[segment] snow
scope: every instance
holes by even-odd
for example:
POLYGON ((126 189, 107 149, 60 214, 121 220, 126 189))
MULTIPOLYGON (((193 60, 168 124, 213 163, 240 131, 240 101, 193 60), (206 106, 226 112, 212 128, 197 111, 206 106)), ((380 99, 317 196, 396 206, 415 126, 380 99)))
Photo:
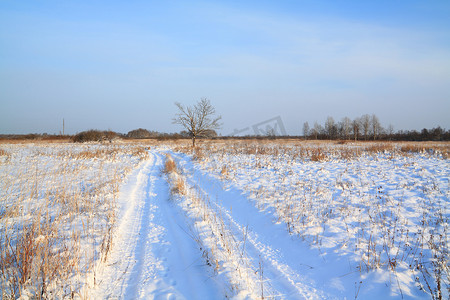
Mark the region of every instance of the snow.
MULTIPOLYGON (((448 236, 449 162, 437 155, 427 153, 403 154, 398 151, 379 153, 362 152, 349 159, 341 159, 336 145, 321 145, 321 152, 326 154, 325 160, 313 161, 307 156, 299 157, 295 154, 304 151, 313 151, 320 146, 312 145, 309 150, 302 147, 281 147, 275 144, 263 145, 243 145, 224 147, 220 145, 204 145, 195 155, 200 163, 196 166, 202 172, 221 180, 226 188, 243 191, 245 198, 234 203, 250 202, 261 211, 272 218, 273 223, 283 224, 292 237, 291 247, 299 240, 308 245, 310 253, 305 254, 307 258, 322 257, 324 273, 315 265, 307 271, 308 277, 318 284, 320 290, 326 290, 339 297, 354 297, 357 290, 359 297, 376 299, 382 297, 427 297, 426 293, 420 290, 430 279, 427 274, 418 272, 415 266, 419 261, 426 262, 433 259, 435 252, 439 258, 432 263, 441 264, 445 273, 448 257, 448 236), (312 249, 316 250, 321 254, 313 254, 312 249), (435 237, 441 237, 438 243, 435 237), (380 273, 384 276, 372 276, 380 273)), ((448 277, 444 279, 443 295, 448 295, 448 277)), ((296 273, 305 274, 301 269, 293 267, 296 273)), ((270 243, 279 247, 280 243, 270 243)), ((431 272, 429 263, 427 272, 431 272)), ((299 249, 297 245, 291 248, 299 249)))
POLYGON ((121 214, 121 222, 116 231, 116 244, 126 247, 115 247, 107 265, 103 264, 98 265, 95 285, 91 277, 90 284, 86 286, 86 294, 93 299, 111 298, 130 299, 203 299, 220 298, 220 291, 209 275, 210 271, 202 264, 202 257, 197 245, 189 233, 190 229, 182 212, 171 202, 168 184, 161 176, 161 169, 164 156, 160 153, 151 153, 150 158, 140 169, 136 170, 122 190, 119 200, 119 205, 122 209, 121 214))
MULTIPOLYGON (((255 207, 242 195, 240 191, 235 189, 223 190, 219 181, 215 180, 209 176, 203 174, 193 167, 189 160, 185 158, 181 163, 187 166, 184 170, 189 176, 188 183, 192 184, 198 184, 204 193, 215 196, 217 201, 213 202, 214 208, 218 210, 225 219, 225 223, 230 223, 236 237, 242 236, 246 231, 248 243, 242 246, 246 253, 250 258, 254 270, 258 269, 259 260, 262 259, 264 263, 264 271, 266 279, 270 283, 272 291, 272 296, 277 297, 302 298, 325 298, 325 293, 315 288, 313 283, 299 273, 292 271, 291 265, 299 263, 300 252, 292 251, 292 239, 282 226, 273 226, 271 219, 265 214, 261 214, 259 210, 255 207), (290 265, 285 261, 290 259, 290 265)), ((257 293, 253 298, 260 296, 257 293)))
MULTIPOLYGON (((45 245, 57 231, 59 236, 48 250, 67 258, 79 257, 78 267, 67 271, 67 276, 49 281, 45 291, 50 298, 127 299, 259 299, 263 298, 286 299, 410 299, 429 298, 436 285, 436 267, 442 267, 442 298, 448 298, 448 230, 450 183, 450 162, 438 152, 403 153, 395 146, 384 147, 382 151, 371 151, 372 144, 331 144, 223 143, 203 143, 195 152, 174 144, 156 145, 135 144, 105 145, 0 145, 9 155, 0 157, 2 250, 5 233, 18 232, 10 237, 16 242, 27 224, 33 224, 38 211, 43 224, 56 224, 52 230, 40 230, 33 239, 35 245, 45 245), (173 161, 177 167, 172 172, 165 169, 166 161, 173 161)), ((32 280, 14 297, 31 298, 42 289, 37 280, 32 280)), ((2 272, 2 296, 10 295, 8 277, 2 272)))

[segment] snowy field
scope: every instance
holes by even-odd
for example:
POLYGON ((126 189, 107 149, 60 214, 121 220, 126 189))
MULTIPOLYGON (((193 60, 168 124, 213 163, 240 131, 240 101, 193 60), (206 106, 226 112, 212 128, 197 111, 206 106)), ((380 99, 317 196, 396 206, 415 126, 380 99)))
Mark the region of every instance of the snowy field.
POLYGON ((80 292, 86 281, 87 274, 95 272, 96 265, 101 261, 105 261, 112 245, 112 236, 116 222, 117 200, 120 186, 128 174, 148 158, 148 153, 143 146, 133 145, 106 145, 44 144, 20 144, 0 145, 0 238, 1 290, 2 298, 59 298, 82 297, 80 292))
POLYGON ((184 142, 157 144, 124 143, 108 144, 0 144, 0 233, 1 293, 3 298, 154 299, 381 299, 449 299, 449 251, 448 230, 450 183, 449 143, 374 143, 274 141, 202 141, 194 151, 184 142))

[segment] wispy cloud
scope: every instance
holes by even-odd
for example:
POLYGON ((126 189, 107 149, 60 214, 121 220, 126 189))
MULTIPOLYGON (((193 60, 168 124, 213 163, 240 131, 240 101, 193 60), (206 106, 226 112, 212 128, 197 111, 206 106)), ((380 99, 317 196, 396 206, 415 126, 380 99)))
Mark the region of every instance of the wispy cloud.
MULTIPOLYGON (((136 2, 126 5, 115 2, 108 7, 90 2, 74 3, 53 7, 46 4, 29 4, 0 11, 0 96, 11 112, 34 101, 53 107, 63 99, 67 102, 87 103, 93 107, 93 112, 101 112, 105 102, 120 108, 125 98, 130 106, 139 106, 150 111, 150 116, 142 116, 142 122, 152 121, 153 126, 167 123, 174 101, 193 101, 201 97, 210 97, 222 112, 225 122, 235 123, 247 118, 269 118, 274 114, 284 116, 288 132, 295 131, 299 118, 311 121, 324 119, 328 113, 338 118, 343 115, 353 116, 364 113, 384 113, 388 103, 390 111, 401 111, 406 106, 411 107, 426 102, 439 107, 441 111, 450 111, 450 89, 450 29, 444 26, 401 26, 402 21, 378 22, 375 14, 368 18, 347 16, 328 8, 327 13, 296 5, 296 12, 288 13, 287 8, 272 10, 259 4, 179 1, 170 3, 136 2), (320 111, 315 103, 320 103, 320 111)), ((431 116, 441 118, 437 122, 443 126, 449 126, 448 119, 434 112, 431 106, 413 111, 415 117, 434 122, 431 116)), ((123 124, 136 122, 136 118, 123 119, 123 110, 111 110, 111 118, 123 124)), ((409 116, 398 120, 411 127, 413 117, 409 116)), ((4 113, 3 117, 12 120, 19 119, 10 113, 4 113)), ((68 104, 59 106, 61 110, 75 107, 68 104)), ((270 3, 277 8, 284 4, 270 3)))
POLYGON ((239 72, 255 69, 257 75, 264 71, 278 75, 283 72, 302 77, 311 77, 358 81, 381 77, 420 82, 430 79, 439 84, 450 77, 450 56, 447 47, 442 46, 442 33, 420 32, 398 28, 388 28, 374 24, 348 21, 339 19, 307 21, 274 15, 255 15, 250 12, 237 12, 233 10, 227 13, 223 6, 215 11, 204 12, 211 19, 230 27, 239 35, 247 36, 249 46, 237 47, 228 44, 229 54, 219 58, 225 65, 240 66, 239 72))

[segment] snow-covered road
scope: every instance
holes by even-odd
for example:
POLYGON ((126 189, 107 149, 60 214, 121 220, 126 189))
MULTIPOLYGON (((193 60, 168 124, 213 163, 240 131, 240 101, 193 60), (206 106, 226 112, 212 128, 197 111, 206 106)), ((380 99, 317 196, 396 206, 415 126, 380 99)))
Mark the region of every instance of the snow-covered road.
POLYGON ((161 171, 164 159, 163 153, 151 152, 149 160, 144 163, 130 175, 126 184, 122 187, 119 202, 120 210, 119 223, 115 231, 114 246, 106 262, 100 262, 95 271, 90 274, 89 282, 82 294, 92 299, 213 299, 223 298, 219 285, 215 283, 211 271, 204 263, 201 252, 192 236, 189 224, 183 213, 171 199, 168 185, 161 171))

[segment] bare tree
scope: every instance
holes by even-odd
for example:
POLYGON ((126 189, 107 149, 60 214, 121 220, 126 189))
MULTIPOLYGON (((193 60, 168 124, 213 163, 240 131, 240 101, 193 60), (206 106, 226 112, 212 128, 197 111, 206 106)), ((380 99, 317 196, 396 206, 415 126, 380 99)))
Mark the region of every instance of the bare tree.
POLYGON ((328 139, 333 139, 336 137, 337 133, 337 128, 334 120, 333 117, 329 116, 328 115, 325 125, 325 130, 328 137, 328 139))
POLYGON ((391 124, 389 124, 387 130, 387 132, 389 140, 391 140, 394 134, 394 126, 391 124))
POLYGON ((303 125, 303 136, 306 140, 307 139, 310 133, 310 129, 308 121, 307 123, 306 121, 303 125))
POLYGON ((197 137, 208 134, 208 133, 220 128, 220 124, 221 116, 215 117, 215 108, 211 104, 209 100, 205 98, 203 98, 193 106, 186 106, 186 107, 179 103, 175 103, 178 108, 178 112, 173 120, 173 123, 182 125, 187 131, 192 138, 192 144, 195 148, 195 142, 197 137))
POLYGON ((371 125, 371 119, 369 115, 368 114, 364 114, 360 119, 361 124, 364 135, 364 139, 367 140, 367 138, 368 138, 371 125))
POLYGON ((313 134, 315 139, 317 140, 319 135, 322 134, 323 129, 321 125, 316 121, 314 124, 314 126, 312 130, 312 134, 313 134))
POLYGON ((377 116, 374 114, 372 114, 371 118, 371 122, 373 138, 375 141, 376 139, 379 135, 382 129, 382 128, 377 116))
POLYGON ((352 122, 349 117, 344 117, 341 122, 342 132, 343 137, 346 139, 348 139, 350 135, 350 133, 352 129, 352 122))
POLYGON ((353 120, 352 125, 352 129, 354 137, 354 140, 357 141, 358 137, 360 132, 361 122, 359 118, 357 118, 353 120))

